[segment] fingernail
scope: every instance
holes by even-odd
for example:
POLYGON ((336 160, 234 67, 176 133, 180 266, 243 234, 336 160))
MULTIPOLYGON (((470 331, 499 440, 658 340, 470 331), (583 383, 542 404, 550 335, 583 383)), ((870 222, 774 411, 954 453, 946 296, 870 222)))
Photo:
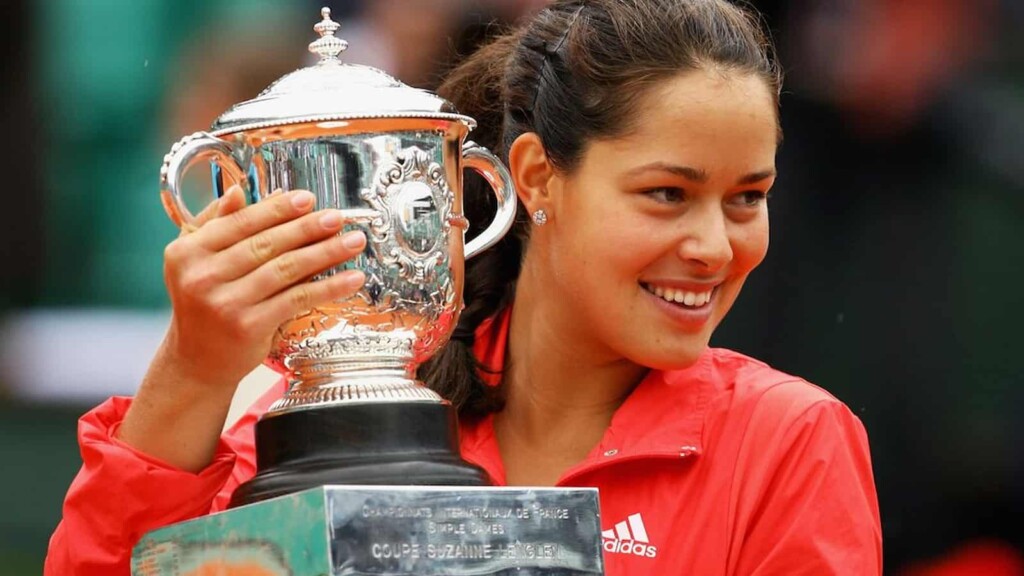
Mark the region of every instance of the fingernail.
POLYGON ((313 204, 314 198, 313 194, 307 191, 296 191, 292 197, 291 201, 293 206, 298 209, 304 209, 308 208, 313 204))
POLYGON ((319 221, 322 227, 326 229, 335 229, 340 227, 342 223, 342 219, 339 213, 334 210, 326 210, 324 214, 321 216, 319 221))
POLYGON ((347 270, 341 274, 342 281, 352 289, 362 286, 365 282, 365 274, 360 270, 347 270))
POLYGON ((342 236, 342 242, 343 246, 349 249, 358 249, 365 243, 365 235, 360 231, 353 231, 347 233, 342 236))

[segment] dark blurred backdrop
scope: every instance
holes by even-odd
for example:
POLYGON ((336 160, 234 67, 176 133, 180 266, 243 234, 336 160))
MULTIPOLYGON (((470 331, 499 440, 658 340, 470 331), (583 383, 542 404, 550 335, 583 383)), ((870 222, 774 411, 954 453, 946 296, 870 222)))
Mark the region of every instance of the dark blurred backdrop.
MULTIPOLYGON (((773 31, 787 75, 781 115, 786 137, 778 159, 780 176, 772 197, 772 248, 714 340, 817 382, 851 406, 869 429, 883 517, 887 575, 1024 575, 1024 418, 1024 380, 1015 358, 1024 305, 1024 3, 1019 0, 778 0, 754 2, 773 31)), ((204 128, 231 104, 253 97, 273 80, 309 62, 305 49, 321 3, 308 0, 7 0, 0 3, 4 65, 0 67, 0 117, 7 132, 0 157, 6 210, 0 211, 0 485, 0 576, 40 574, 47 539, 59 518, 62 496, 78 467, 76 417, 107 395, 131 393, 164 329, 168 312, 161 271, 162 247, 176 235, 155 194, 160 158, 179 136, 204 128)), ((350 46, 348 61, 375 65, 416 86, 432 88, 449 65, 488 35, 545 3, 541 0, 328 0, 350 46)))

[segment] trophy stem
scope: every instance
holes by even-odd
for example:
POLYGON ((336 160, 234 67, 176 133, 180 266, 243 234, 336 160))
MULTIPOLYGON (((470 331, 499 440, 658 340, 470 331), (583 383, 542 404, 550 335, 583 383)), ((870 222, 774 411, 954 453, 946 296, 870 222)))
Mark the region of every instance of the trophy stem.
POLYGON ((346 361, 297 365, 292 368, 293 378, 285 395, 271 406, 268 413, 275 414, 291 411, 313 409, 342 404, 367 403, 422 402, 440 404, 445 403, 444 399, 424 384, 414 378, 411 371, 403 364, 392 366, 346 361))

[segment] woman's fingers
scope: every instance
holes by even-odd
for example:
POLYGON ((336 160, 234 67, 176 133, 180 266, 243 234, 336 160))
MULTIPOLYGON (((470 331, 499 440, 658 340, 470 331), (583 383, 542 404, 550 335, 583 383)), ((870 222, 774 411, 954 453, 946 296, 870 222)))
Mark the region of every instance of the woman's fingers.
POLYGON ((219 199, 216 214, 217 217, 222 217, 246 207, 246 200, 242 189, 238 184, 230 187, 223 197, 219 199))
POLYGON ((245 206, 244 194, 239 186, 235 185, 228 189, 224 196, 214 199, 211 203, 206 206, 193 218, 192 222, 181 224, 181 235, 190 234, 194 232, 210 220, 232 213, 245 206))
POLYGON ((364 272, 357 270, 348 270, 318 281, 300 283, 278 294, 254 308, 255 320, 253 324, 276 327, 285 321, 320 305, 352 296, 361 288, 365 281, 364 272))
POLYGON ((329 209, 316 212, 262 231, 244 239, 214 256, 213 264, 223 281, 232 281, 246 276, 269 262, 277 260, 283 271, 302 263, 296 261, 290 252, 323 240, 338 233, 342 229, 343 221, 338 210, 329 209))
POLYGON ((209 337, 209 320, 214 319, 215 329, 245 340, 250 337, 263 342, 262 331, 267 330, 269 335, 277 325, 315 306, 352 296, 362 285, 366 278, 360 271, 343 271, 318 281, 308 279, 358 255, 366 247, 366 236, 359 230, 340 235, 345 223, 339 210, 331 209, 314 212, 315 197, 306 191, 276 193, 248 207, 241 189, 232 189, 202 216, 203 226, 170 243, 165 251, 165 273, 176 316, 182 318, 181 326, 193 326, 184 320, 195 319, 196 333, 209 337))
POLYGON ((332 236, 314 244, 285 252, 266 262, 250 273, 232 282, 227 286, 241 302, 252 304, 265 300, 276 294, 321 272, 357 256, 364 249, 366 240, 362 232, 352 231, 340 236, 332 236))
POLYGON ((231 211, 222 217, 214 218, 209 221, 192 235, 192 240, 208 251, 217 252, 224 250, 254 235, 309 213, 314 209, 315 197, 311 192, 300 190, 285 193, 273 194, 252 205, 231 211))

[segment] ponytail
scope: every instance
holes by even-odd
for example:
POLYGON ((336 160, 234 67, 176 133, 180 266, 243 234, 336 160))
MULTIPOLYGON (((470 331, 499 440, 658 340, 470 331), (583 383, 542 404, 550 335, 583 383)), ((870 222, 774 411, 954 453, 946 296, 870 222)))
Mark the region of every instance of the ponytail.
MULTIPOLYGON (((493 316, 510 304, 519 272, 527 223, 520 205, 512 231, 490 249, 467 261, 463 296, 465 305, 450 341, 432 358, 421 367, 420 376, 428 386, 453 404, 462 416, 474 417, 500 410, 503 404, 502 388, 485 385, 480 376, 480 371, 495 372, 497 367, 479 365, 472 352, 475 331, 484 320, 493 316)), ((506 65, 519 39, 514 34, 498 38, 482 48, 451 72, 437 92, 453 103, 459 112, 475 119, 479 125, 470 136, 473 141, 492 150, 502 161, 507 163, 507 152, 502 145, 506 65)), ((477 235, 488 225, 496 210, 496 201, 486 182, 474 174, 467 173, 464 185, 464 212, 471 223, 468 238, 477 235)))

